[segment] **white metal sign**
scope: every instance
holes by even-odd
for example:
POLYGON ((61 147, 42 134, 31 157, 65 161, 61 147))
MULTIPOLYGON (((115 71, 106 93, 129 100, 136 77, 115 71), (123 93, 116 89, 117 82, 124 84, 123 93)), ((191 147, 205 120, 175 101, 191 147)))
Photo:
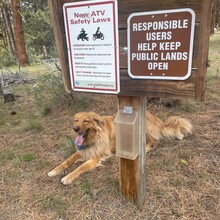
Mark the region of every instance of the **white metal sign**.
POLYGON ((72 89, 76 91, 83 91, 118 94, 120 90, 119 73, 119 62, 118 39, 118 17, 117 0, 98 0, 96 1, 73 2, 64 4, 63 7, 68 53, 72 89))

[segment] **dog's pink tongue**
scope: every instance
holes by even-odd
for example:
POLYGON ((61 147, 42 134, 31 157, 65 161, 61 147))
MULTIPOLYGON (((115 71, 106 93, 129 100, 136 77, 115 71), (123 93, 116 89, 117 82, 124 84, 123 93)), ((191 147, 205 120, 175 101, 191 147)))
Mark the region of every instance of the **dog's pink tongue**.
POLYGON ((83 134, 81 134, 77 136, 75 140, 75 144, 79 146, 82 145, 83 141, 84 141, 83 134))

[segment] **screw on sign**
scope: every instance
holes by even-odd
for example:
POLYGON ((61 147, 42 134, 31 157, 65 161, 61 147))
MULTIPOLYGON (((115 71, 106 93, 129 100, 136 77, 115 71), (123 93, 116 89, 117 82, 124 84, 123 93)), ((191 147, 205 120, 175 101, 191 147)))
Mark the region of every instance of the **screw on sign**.
POLYGON ((180 80, 184 80, 190 77, 191 73, 193 42, 194 37, 195 15, 194 11, 191 9, 177 9, 175 10, 157 11, 151 12, 135 13, 130 15, 128 19, 128 70, 129 76, 133 78, 148 79, 180 80))

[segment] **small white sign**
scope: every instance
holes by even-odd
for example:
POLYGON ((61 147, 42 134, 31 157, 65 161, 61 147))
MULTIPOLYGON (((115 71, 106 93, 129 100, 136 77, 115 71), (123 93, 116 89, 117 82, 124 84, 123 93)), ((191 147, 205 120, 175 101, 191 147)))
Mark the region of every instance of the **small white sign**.
POLYGON ((119 61, 118 38, 118 17, 117 0, 99 0, 95 1, 90 1, 65 3, 63 7, 66 35, 68 54, 72 89, 76 91, 82 91, 117 94, 120 90, 119 71, 119 61))

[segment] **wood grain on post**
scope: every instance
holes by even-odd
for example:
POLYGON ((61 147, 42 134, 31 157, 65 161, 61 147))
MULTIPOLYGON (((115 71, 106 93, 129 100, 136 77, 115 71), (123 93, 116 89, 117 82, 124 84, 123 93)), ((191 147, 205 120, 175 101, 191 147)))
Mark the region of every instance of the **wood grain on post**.
POLYGON ((146 150, 145 152, 146 140, 145 128, 146 124, 145 122, 146 114, 146 104, 145 97, 137 97, 119 96, 119 108, 122 109, 126 106, 132 106, 134 111, 139 111, 139 143, 135 146, 139 148, 139 156, 135 160, 131 160, 122 158, 120 158, 120 171, 119 169, 120 177, 120 189, 123 197, 129 201, 135 203, 139 207, 144 203, 145 197, 146 186, 145 173, 145 160, 146 150))
POLYGON ((200 41, 198 48, 198 67, 196 85, 196 90, 195 99, 198 101, 203 101, 205 96, 205 89, 206 77, 208 61, 209 41, 211 26, 211 18, 212 0, 202 0, 201 5, 201 14, 202 14, 200 23, 201 23, 199 35, 199 43, 200 41))
MULTIPOLYGON (((139 112, 139 125, 140 133, 138 146, 140 153, 136 160, 120 159, 120 183, 121 191, 125 198, 136 203, 137 205, 141 205, 144 201, 145 189, 145 142, 145 100, 144 96, 161 97, 175 97, 192 98, 199 101, 204 99, 205 84, 206 80, 207 64, 211 19, 211 8, 212 0, 165 0, 161 1, 131 0, 118 1, 119 33, 120 69, 120 83, 121 91, 119 95, 120 110, 125 106, 132 106, 134 110, 139 112), (183 8, 190 8, 195 11, 196 15, 195 35, 194 40, 192 64, 192 75, 186 80, 181 81, 171 80, 147 80, 131 79, 128 75, 127 50, 127 19, 130 14, 137 12, 144 12, 173 9, 180 9, 183 8)), ((64 27, 63 8, 63 4, 67 2, 75 2, 80 0, 48 0, 48 4, 55 36, 56 45, 60 60, 65 88, 67 92, 71 92, 71 86, 69 69, 67 47, 64 27)))
MULTIPOLYGON (((183 0, 179 1, 175 0, 151 1, 141 0, 126 0, 120 1, 118 0, 119 33, 120 69, 120 77, 121 91, 118 95, 125 96, 134 96, 169 97, 178 97, 195 99, 198 101, 204 100, 205 85, 206 79, 208 49, 210 32, 211 20, 211 10, 212 0, 183 0), (137 12, 142 12, 175 9, 180 9, 183 8, 190 8, 196 12, 196 21, 192 65, 192 74, 189 79, 181 81, 171 80, 147 80, 131 79, 127 73, 127 53, 126 49, 127 45, 127 19, 130 14, 137 12)), ((69 71, 64 25, 64 21, 62 9, 63 4, 69 2, 76 2, 80 0, 48 0, 48 5, 50 10, 51 18, 55 35, 56 44, 61 64, 64 83, 67 92, 71 92, 70 78, 69 71)))
POLYGON ((48 6, 50 11, 50 15, 52 23, 55 39, 56 46, 60 61, 64 83, 65 88, 66 92, 70 93, 72 91, 71 86, 70 79, 70 75, 68 65, 68 59, 67 46, 65 36, 64 26, 63 17, 63 10, 62 12, 63 1, 52 0, 48 0, 48 6))

